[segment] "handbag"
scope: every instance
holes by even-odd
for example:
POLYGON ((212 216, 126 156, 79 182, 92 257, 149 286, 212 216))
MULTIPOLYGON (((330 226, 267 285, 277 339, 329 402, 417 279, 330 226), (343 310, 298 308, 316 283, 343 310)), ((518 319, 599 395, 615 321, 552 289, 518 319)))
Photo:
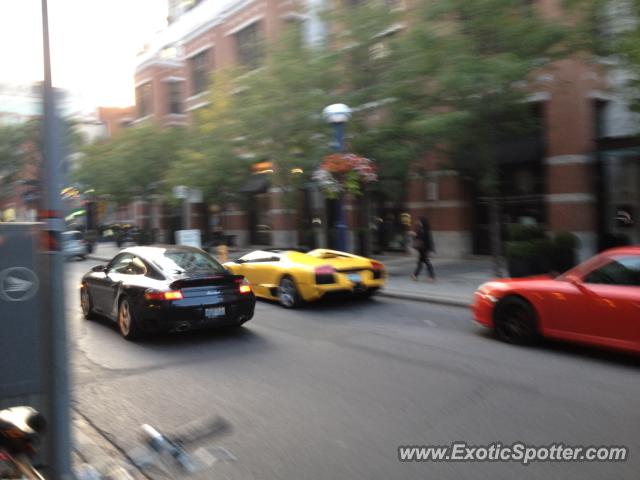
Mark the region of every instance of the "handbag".
POLYGON ((424 249, 425 246, 424 241, 424 240, 418 237, 414 237, 413 242, 413 248, 419 250, 424 249))

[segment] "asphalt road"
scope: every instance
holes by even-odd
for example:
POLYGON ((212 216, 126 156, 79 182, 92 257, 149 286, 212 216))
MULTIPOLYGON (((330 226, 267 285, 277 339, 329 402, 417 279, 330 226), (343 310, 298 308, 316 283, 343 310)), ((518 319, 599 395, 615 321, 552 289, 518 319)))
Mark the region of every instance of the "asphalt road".
POLYGON ((108 322, 82 320, 76 288, 82 274, 96 262, 69 262, 67 307, 71 336, 75 407, 122 449, 129 451, 140 445, 139 426, 145 422, 171 432, 184 423, 219 414, 232 423, 234 431, 212 443, 231 451, 237 460, 216 462, 210 471, 192 478, 267 479, 528 479, 637 479, 640 468, 639 359, 570 345, 547 342, 533 348, 514 347, 497 341, 490 333, 472 323, 467 309, 388 299, 321 304, 290 312, 268 302, 258 302, 255 318, 235 333, 221 332, 158 336, 135 343, 125 342, 108 322), (443 445, 462 440, 474 445, 509 444, 519 441, 532 445, 623 445, 630 448, 630 459, 624 463, 538 463, 526 466, 515 463, 399 463, 398 445, 443 445))

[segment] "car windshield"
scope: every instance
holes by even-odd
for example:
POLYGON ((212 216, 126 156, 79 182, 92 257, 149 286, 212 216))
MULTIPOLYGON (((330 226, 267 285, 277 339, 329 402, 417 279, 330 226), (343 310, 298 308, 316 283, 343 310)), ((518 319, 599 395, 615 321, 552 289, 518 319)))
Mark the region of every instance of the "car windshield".
POLYGON ((207 273, 220 274, 225 272, 224 267, 209 255, 203 252, 183 250, 172 250, 167 250, 161 251, 149 258, 163 271, 175 273, 207 273))

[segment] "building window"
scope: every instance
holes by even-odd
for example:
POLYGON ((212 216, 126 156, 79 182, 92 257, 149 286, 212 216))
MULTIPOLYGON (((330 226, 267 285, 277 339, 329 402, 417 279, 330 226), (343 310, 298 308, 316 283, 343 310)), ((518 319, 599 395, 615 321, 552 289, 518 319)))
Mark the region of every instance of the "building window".
POLYGON ((136 104, 137 108, 138 118, 146 117, 152 113, 152 89, 151 82, 148 82, 141 85, 136 88, 136 104))
POLYGON ((173 81, 167 83, 168 93, 168 114, 183 114, 182 91, 182 82, 178 81, 173 81))
POLYGON ((250 69, 257 69, 262 63, 264 53, 259 22, 255 22, 235 34, 236 46, 236 54, 238 63, 250 69))
POLYGON ((209 59, 210 55, 210 50, 205 50, 190 58, 190 66, 192 85, 192 95, 198 94, 207 90, 209 81, 209 77, 210 63, 209 59))

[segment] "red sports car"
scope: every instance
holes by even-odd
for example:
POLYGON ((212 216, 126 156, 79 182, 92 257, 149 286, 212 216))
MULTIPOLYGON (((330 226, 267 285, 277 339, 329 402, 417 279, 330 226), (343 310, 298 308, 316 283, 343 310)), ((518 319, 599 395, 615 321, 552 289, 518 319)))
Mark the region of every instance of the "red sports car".
POLYGON ((500 279, 483 284, 476 291, 472 308, 475 320, 486 327, 494 328, 499 338, 507 342, 519 344, 529 343, 539 336, 561 339, 613 348, 640 353, 640 246, 614 248, 595 256, 556 278, 546 276, 517 279, 500 279))

